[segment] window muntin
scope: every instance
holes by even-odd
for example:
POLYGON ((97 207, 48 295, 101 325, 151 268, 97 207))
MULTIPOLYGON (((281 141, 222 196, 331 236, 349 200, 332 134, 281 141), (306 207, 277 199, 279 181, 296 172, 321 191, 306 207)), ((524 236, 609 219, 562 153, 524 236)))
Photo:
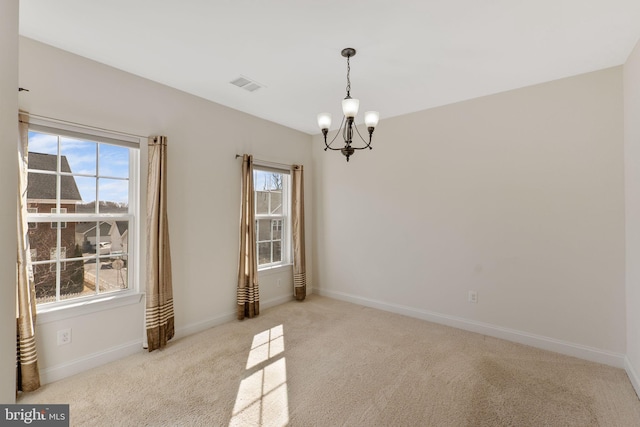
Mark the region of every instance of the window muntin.
MULTIPOLYGON (((51 228, 56 228, 58 227, 63 229, 66 228, 66 222, 52 222, 51 224, 51 228)), ((67 212, 67 208, 61 208, 57 209, 55 208, 51 208, 51 213, 53 214, 57 213, 66 214, 67 212)))
POLYGON ((290 259, 289 252, 291 247, 288 243, 289 229, 289 171, 262 168, 255 166, 254 173, 255 212, 256 220, 256 239, 258 263, 259 269, 288 264, 290 259))
POLYGON ((67 257, 66 256, 66 247, 60 247, 60 256, 58 257, 58 247, 54 247, 50 249, 50 260, 53 261, 50 265, 50 271, 55 272, 58 265, 58 261, 61 260, 59 265, 61 271, 66 270, 66 262, 64 261, 67 257))
POLYGON ((107 293, 133 291, 133 271, 129 268, 133 255, 133 242, 130 237, 135 235, 137 201, 131 196, 136 194, 138 150, 129 142, 120 147, 114 139, 102 142, 64 136, 64 131, 57 135, 48 128, 47 132, 29 130, 29 176, 27 196, 28 207, 29 239, 32 255, 31 265, 36 286, 36 300, 38 304, 61 304, 80 298, 94 298, 107 293))

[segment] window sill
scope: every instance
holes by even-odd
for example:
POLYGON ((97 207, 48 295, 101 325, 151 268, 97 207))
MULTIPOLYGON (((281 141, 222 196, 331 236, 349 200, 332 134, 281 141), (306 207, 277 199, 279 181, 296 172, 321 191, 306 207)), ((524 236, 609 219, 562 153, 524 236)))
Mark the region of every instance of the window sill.
POLYGON ((258 275, 261 276, 267 276, 280 273, 287 272, 292 270, 292 264, 284 264, 286 265, 281 265, 270 267, 263 268, 258 270, 258 275))
POLYGON ((90 299, 48 308, 37 309, 37 325, 48 323, 89 314, 99 311, 112 309, 124 306, 140 303, 144 297, 144 293, 128 293, 124 295, 110 295, 100 298, 90 299))

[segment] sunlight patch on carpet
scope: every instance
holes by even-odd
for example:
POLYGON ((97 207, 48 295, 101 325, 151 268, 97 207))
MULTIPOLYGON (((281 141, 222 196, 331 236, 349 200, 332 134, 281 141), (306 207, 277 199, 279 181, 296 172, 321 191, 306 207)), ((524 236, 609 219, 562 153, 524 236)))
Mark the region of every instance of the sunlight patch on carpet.
POLYGON ((230 426, 261 426, 265 425, 274 426, 286 426, 289 422, 288 393, 287 387, 286 362, 284 355, 284 340, 283 325, 279 325, 254 336, 246 367, 247 371, 239 387, 230 426))
POLYGON ((279 325, 275 327, 255 335, 253 339, 251 350, 248 357, 246 369, 248 370, 284 352, 284 346, 283 325, 279 325))

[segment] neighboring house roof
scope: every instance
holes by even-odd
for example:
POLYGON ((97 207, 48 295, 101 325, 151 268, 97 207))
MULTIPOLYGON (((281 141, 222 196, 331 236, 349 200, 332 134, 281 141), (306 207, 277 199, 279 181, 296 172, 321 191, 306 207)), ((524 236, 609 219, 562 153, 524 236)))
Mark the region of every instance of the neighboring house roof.
MULTIPOLYGON (((85 239, 89 237, 93 237, 96 236, 96 231, 97 227, 95 222, 83 222, 81 223, 77 223, 76 228, 76 233, 80 233, 84 235, 85 239)), ((100 236, 109 236, 110 234, 112 224, 111 222, 101 221, 100 224, 100 236)))
POLYGON ((120 235, 123 236, 124 234, 128 229, 129 222, 127 221, 117 221, 116 224, 120 235))
MULTIPOLYGON (((28 178, 27 199, 56 200, 56 175, 38 173, 29 171, 28 178)), ((57 167, 57 155, 30 152, 28 155, 28 166, 30 170, 56 171, 57 167)), ((81 201, 82 199, 73 176, 61 176, 61 200, 74 200, 81 201)), ((61 172, 71 172, 71 170, 66 156, 61 156, 61 172)))

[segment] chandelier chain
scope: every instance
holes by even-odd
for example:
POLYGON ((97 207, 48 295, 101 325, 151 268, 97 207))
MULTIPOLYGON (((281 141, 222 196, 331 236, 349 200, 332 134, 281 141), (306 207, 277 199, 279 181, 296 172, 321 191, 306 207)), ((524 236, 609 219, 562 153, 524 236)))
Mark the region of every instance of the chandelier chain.
POLYGON ((350 91, 351 87, 350 78, 350 56, 347 56, 347 84, 346 88, 347 94, 347 98, 350 98, 350 91))

